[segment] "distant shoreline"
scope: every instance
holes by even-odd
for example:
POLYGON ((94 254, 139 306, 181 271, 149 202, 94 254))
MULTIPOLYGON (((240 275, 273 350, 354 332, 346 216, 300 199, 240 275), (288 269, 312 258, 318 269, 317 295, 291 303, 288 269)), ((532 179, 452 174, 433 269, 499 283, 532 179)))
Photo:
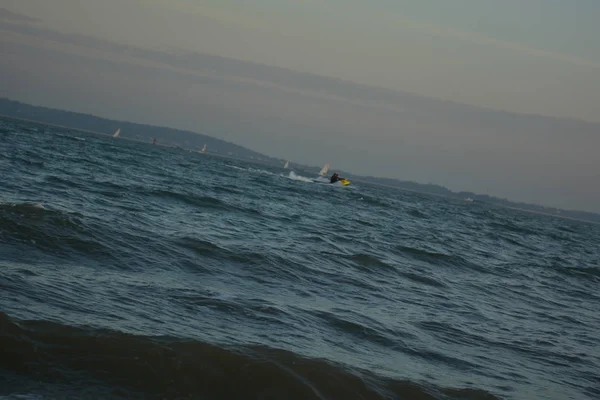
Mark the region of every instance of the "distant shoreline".
MULTIPOLYGON (((196 150, 188 149, 168 144, 158 143, 154 144, 146 140, 124 136, 120 136, 114 139, 131 141, 140 143, 144 143, 169 148, 186 150, 190 152, 198 153, 204 155, 217 157, 241 161, 248 161, 267 166, 272 166, 272 164, 263 161, 255 160, 251 160, 213 152, 208 152, 202 153, 196 150)), ((37 124, 47 126, 58 128, 66 129, 74 131, 103 136, 112 137, 112 134, 102 132, 87 130, 79 128, 62 125, 54 124, 42 121, 16 117, 3 114, 0 114, 0 118, 37 124)))
MULTIPOLYGON (((567 220, 600 225, 600 221, 593 220, 558 214, 545 212, 538 210, 529 209, 516 205, 502 204, 492 201, 476 200, 476 202, 503 208, 567 220)), ((450 194, 442 193, 436 193, 429 191, 408 188, 397 185, 393 185, 374 181, 354 176, 354 174, 350 174, 354 182, 362 182, 370 185, 386 187, 420 194, 431 195, 457 200, 461 200, 457 193, 450 194)), ((112 137, 112 133, 107 133, 41 121, 28 118, 22 118, 0 113, 0 118, 31 123, 75 131, 90 134, 112 137)), ((166 144, 158 142, 154 145, 158 146, 183 150, 209 156, 213 156, 221 158, 254 163, 259 165, 270 166, 276 166, 271 162, 259 160, 239 157, 213 152, 202 153, 197 150, 195 150, 177 145, 166 144)), ((151 144, 146 140, 123 136, 115 139, 151 144)), ((311 171, 300 169, 304 172, 310 173, 311 171)), ((564 212, 573 212, 566 210, 561 210, 564 212)))
POLYGON ((27 122, 39 124, 43 125, 73 130, 94 134, 102 135, 111 136, 110 134, 106 133, 99 132, 86 130, 82 129, 69 127, 67 126, 54 124, 41 121, 28 119, 11 116, 3 114, 0 114, 0 118, 2 118, 14 120, 27 122))
MULTIPOLYGON (((555 214, 523 208, 478 200, 476 203, 483 203, 487 205, 519 211, 563 219, 587 223, 591 223, 596 225, 600 225, 600 222, 578 218, 555 214)), ((380 186, 416 193, 446 198, 461 201, 461 199, 456 196, 451 196, 443 194, 433 193, 411 189, 380 183, 357 179, 353 179, 353 182, 363 182, 371 185, 380 186)))

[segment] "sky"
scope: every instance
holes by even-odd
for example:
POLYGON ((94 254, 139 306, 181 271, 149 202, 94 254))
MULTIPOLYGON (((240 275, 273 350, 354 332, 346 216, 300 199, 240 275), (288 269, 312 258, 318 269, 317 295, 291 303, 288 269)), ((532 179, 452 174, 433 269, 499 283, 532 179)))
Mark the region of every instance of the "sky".
POLYGON ((101 115, 201 131, 272 155, 319 165, 325 160, 348 171, 441 184, 455 190, 469 190, 555 206, 600 211, 600 160, 593 148, 600 148, 600 77, 600 24, 600 2, 593 0, 413 0, 243 0, 0 0, 0 8, 39 19, 36 23, 10 21, 2 25, 3 79, 0 94, 18 100, 101 115), (90 38, 155 51, 155 55, 126 54, 91 42, 90 38), (16 24, 37 27, 37 33, 18 31, 16 24), (183 62, 191 52, 207 55, 183 62), (485 109, 505 111, 490 116, 485 109), (65 33, 61 38, 52 37, 52 31, 65 33), (281 67, 290 71, 270 69, 261 66, 281 67))

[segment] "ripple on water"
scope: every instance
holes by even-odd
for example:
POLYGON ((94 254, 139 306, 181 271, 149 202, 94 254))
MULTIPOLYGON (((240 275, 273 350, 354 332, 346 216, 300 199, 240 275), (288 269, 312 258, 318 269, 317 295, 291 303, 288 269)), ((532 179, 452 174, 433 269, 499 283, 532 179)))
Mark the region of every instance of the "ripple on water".
POLYGON ((565 399, 593 398, 600 358, 597 351, 599 259, 600 227, 405 191, 360 182, 349 188, 314 183, 314 173, 282 169, 50 127, 25 132, 29 124, 0 121, 0 161, 4 175, 0 182, 0 288, 9 295, 0 297, 3 313, 0 319, 0 346, 8 352, 1 362, 12 386, 0 385, 0 394, 28 393, 43 398, 77 398, 83 393, 130 398, 399 398, 446 399, 450 398, 565 399))

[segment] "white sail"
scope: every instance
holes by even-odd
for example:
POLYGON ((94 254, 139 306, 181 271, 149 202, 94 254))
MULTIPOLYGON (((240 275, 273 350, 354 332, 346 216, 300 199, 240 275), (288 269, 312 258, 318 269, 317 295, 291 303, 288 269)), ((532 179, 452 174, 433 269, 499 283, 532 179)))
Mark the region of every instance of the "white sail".
POLYGON ((113 137, 118 137, 120 134, 120 128, 118 128, 113 135, 113 137))
POLYGON ((324 176, 329 170, 330 166, 329 164, 325 164, 324 166, 319 173, 319 175, 324 176))
POLYGON ((284 166, 284 167, 286 170, 289 166, 289 161, 286 161, 285 165, 284 166))
POLYGON ((205 143, 203 147, 200 151, 201 153, 205 153, 207 146, 205 143))

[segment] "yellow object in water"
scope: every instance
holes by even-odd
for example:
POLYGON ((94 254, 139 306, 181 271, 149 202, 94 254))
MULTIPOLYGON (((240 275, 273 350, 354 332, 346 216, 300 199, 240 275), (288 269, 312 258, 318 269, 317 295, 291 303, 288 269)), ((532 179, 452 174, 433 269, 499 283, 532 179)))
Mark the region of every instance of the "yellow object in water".
POLYGON ((339 181, 341 182, 343 186, 346 186, 350 184, 351 182, 349 180, 343 179, 339 181))

